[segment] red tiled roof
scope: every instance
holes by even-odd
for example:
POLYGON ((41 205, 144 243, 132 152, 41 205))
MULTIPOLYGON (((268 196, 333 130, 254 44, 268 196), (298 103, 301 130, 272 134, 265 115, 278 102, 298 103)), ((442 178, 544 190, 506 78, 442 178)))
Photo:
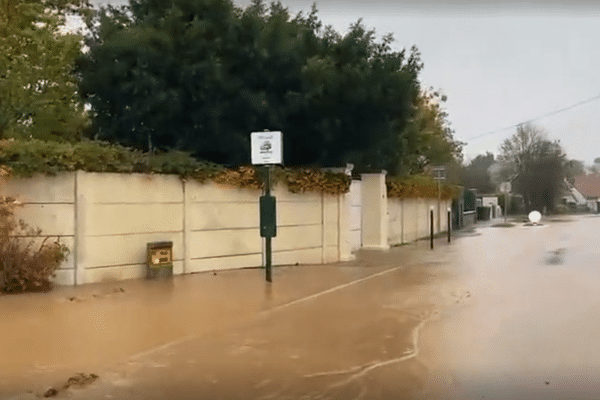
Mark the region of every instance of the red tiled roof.
POLYGON ((588 197, 600 197, 600 175, 593 175, 582 175, 575 178, 574 186, 583 196, 588 197))

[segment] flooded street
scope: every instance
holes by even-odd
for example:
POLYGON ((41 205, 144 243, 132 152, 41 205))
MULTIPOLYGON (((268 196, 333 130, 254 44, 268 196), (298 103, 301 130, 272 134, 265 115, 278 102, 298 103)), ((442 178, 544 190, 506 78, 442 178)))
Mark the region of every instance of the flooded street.
POLYGON ((209 398, 233 399, 364 398, 406 398, 425 382, 426 371, 417 361, 419 331, 436 312, 436 306, 426 298, 424 289, 443 277, 439 264, 429 259, 436 256, 424 242, 411 246, 403 246, 387 252, 366 252, 355 263, 275 268, 273 285, 265 285, 263 270, 244 270, 175 277, 172 282, 136 281, 89 285, 78 288, 56 288, 52 293, 0 296, 0 307, 3 317, 0 342, 0 398, 35 398, 50 394, 55 398, 103 399, 186 399, 209 398))
POLYGON ((71 288, 56 288, 52 293, 0 296, 0 399, 33 399, 50 393, 53 398, 99 399, 473 399, 509 399, 600 398, 600 259, 599 218, 586 216, 565 218, 536 227, 519 224, 511 228, 480 227, 472 232, 461 232, 450 245, 440 238, 431 252, 426 241, 384 252, 363 252, 357 261, 343 264, 276 268, 272 286, 265 285, 263 270, 244 270, 177 277, 167 282, 130 281, 71 288))
POLYGON ((590 216, 583 216, 553 221, 542 221, 545 225, 537 227, 487 228, 479 231, 481 235, 462 239, 461 251, 453 253, 451 264, 461 269, 462 281, 471 293, 470 301, 461 309, 448 313, 425 329, 422 338, 425 349, 423 360, 432 371, 427 389, 420 394, 422 399, 600 399, 600 260, 600 240, 596 234, 600 228, 600 219, 590 216))

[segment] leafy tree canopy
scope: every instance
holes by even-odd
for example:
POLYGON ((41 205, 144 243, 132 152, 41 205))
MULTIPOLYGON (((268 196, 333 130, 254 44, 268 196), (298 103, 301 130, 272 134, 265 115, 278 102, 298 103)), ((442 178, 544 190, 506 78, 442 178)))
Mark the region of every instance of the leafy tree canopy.
POLYGON ((486 154, 481 154, 475 157, 462 171, 461 181, 462 185, 468 188, 474 188, 483 193, 493 193, 496 189, 496 185, 490 176, 490 168, 495 162, 494 154, 490 152, 486 152, 486 154))
POLYGON ((31 137, 49 140, 74 140, 79 137, 87 122, 78 90, 78 84, 74 69, 74 61, 80 55, 82 35, 67 33, 63 31, 66 16, 75 13, 82 14, 89 10, 87 3, 81 0, 0 0, 0 82, 0 138, 19 137, 31 137))
POLYGON ((89 21, 92 34, 88 42, 90 52, 80 61, 81 91, 91 105, 95 116, 93 134, 98 138, 145 148, 191 150, 196 157, 231 166, 250 163, 250 131, 281 130, 284 134, 284 160, 287 165, 335 166, 351 162, 360 170, 385 168, 392 173, 418 172, 428 163, 443 161, 460 156, 460 144, 454 141, 442 110, 421 91, 417 75, 423 66, 417 49, 395 52, 391 50, 392 36, 388 35, 377 43, 374 31, 366 29, 359 19, 344 36, 321 24, 314 4, 309 14, 292 16, 279 1, 266 6, 262 0, 256 0, 246 9, 237 8, 230 0, 132 0, 129 6, 103 8, 89 21))
POLYGON ((533 125, 522 125, 517 128, 517 132, 510 138, 505 140, 500 149, 500 161, 504 167, 505 180, 513 180, 513 190, 523 195, 526 211, 536 210, 540 211, 545 207, 552 212, 557 199, 562 192, 565 174, 566 157, 559 143, 548 140, 545 130, 533 125))

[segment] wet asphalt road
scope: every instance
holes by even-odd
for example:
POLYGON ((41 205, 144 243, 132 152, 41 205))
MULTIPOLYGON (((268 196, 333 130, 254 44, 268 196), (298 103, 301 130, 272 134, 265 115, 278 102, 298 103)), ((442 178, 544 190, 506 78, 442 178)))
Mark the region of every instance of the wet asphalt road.
POLYGON ((134 282, 56 290, 49 295, 0 296, 0 310, 5 316, 0 334, 0 397, 35 398, 51 388, 58 388, 55 398, 101 399, 324 399, 600 399, 600 235, 600 219, 586 216, 543 222, 544 226, 503 228, 485 227, 462 233, 449 246, 440 238, 431 252, 426 241, 384 252, 365 252, 357 262, 333 266, 313 266, 275 269, 274 284, 266 287, 261 269, 180 277, 169 283, 134 282), (67 380, 79 372, 99 377, 64 387, 67 380))

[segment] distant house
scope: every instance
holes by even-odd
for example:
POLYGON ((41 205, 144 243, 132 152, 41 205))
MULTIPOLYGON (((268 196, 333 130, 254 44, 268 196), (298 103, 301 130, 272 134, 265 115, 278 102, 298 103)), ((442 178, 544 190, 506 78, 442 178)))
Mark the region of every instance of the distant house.
POLYGON ((498 196, 491 194, 476 194, 476 201, 477 207, 489 207, 490 211, 489 217, 493 219, 496 218, 501 217, 502 213, 501 208, 498 203, 498 196))
POLYGON ((600 175, 596 174, 584 175, 576 177, 573 185, 571 188, 571 192, 577 203, 577 205, 581 205, 584 201, 588 209, 594 212, 600 212, 600 175))

